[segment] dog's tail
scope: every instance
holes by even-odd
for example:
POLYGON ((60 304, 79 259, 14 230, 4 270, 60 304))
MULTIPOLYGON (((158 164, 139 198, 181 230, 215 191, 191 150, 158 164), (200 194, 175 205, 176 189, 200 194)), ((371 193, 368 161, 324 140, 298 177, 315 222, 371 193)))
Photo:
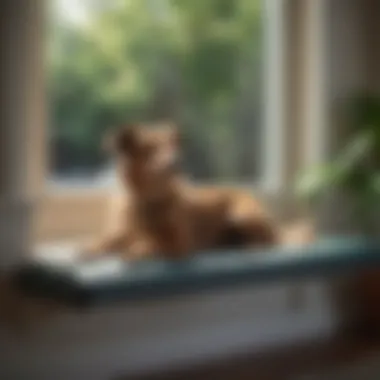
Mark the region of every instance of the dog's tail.
POLYGON ((289 246, 290 245, 303 245, 311 243, 315 240, 315 232, 312 223, 308 221, 302 220, 301 221, 297 221, 290 224, 285 227, 282 227, 280 233, 280 244, 289 246))

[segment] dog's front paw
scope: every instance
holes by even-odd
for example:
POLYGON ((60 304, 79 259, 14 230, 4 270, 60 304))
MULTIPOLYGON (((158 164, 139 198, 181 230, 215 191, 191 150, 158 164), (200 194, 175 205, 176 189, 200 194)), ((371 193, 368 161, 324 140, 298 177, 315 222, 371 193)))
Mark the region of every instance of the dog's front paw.
POLYGON ((148 241, 139 241, 134 243, 130 246, 128 248, 125 252, 123 256, 125 259, 130 260, 142 260, 146 259, 151 258, 157 253, 155 247, 156 246, 148 241))
POLYGON ((78 247, 79 257, 82 259, 89 259, 98 257, 105 254, 104 248, 100 241, 95 240, 91 240, 89 241, 84 242, 78 247))

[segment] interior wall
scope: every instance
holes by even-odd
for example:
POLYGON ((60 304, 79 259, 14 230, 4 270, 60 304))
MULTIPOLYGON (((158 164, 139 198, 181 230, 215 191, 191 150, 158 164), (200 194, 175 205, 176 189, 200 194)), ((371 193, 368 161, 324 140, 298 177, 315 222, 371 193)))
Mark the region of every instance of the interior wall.
POLYGON ((327 2, 328 10, 326 17, 328 17, 327 46, 327 88, 326 95, 328 98, 328 112, 329 116, 328 121, 329 145, 327 151, 329 156, 333 155, 336 150, 343 145, 347 136, 345 131, 349 115, 348 110, 348 101, 362 91, 368 88, 369 83, 368 76, 368 71, 369 59, 373 58, 368 49, 368 37, 367 16, 369 8, 369 3, 373 0, 332 0, 327 2))
POLYGON ((380 93, 380 25, 379 21, 380 17, 380 2, 377 0, 365 0, 368 4, 366 11, 367 23, 368 47, 368 64, 369 82, 369 86, 378 93, 380 93))
POLYGON ((43 127, 43 96, 44 90, 42 78, 42 34, 43 0, 2 0, 0 15, 0 128, 0 269, 7 269, 22 260, 25 253, 31 245, 30 225, 34 201, 39 192, 37 188, 36 179, 40 173, 32 173, 40 161, 44 151, 43 142, 39 134, 43 127))

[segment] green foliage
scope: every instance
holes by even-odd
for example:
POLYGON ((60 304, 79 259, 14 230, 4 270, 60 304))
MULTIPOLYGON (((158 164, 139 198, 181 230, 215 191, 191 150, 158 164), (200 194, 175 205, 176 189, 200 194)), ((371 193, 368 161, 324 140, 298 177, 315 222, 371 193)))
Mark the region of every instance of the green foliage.
POLYGON ((351 106, 352 114, 350 141, 332 162, 309 170, 300 177, 296 185, 296 190, 299 196, 313 202, 317 201, 328 192, 338 188, 351 195, 356 203, 358 215, 368 221, 371 216, 377 209, 380 197, 380 99, 374 96, 364 95, 355 99, 351 106))
POLYGON ((51 115, 54 167, 57 171, 80 167, 95 167, 105 160, 99 149, 99 142, 106 129, 124 122, 170 117, 180 124, 188 138, 190 170, 200 177, 212 175, 222 177, 236 175, 252 149, 254 134, 245 139, 241 137, 242 130, 253 130, 259 121, 261 58, 262 37, 260 0, 166 0, 161 1, 143 0, 105 1, 89 2, 89 22, 82 25, 71 25, 61 22, 56 14, 51 27, 49 50, 49 96, 51 100, 51 115), (223 160, 219 159, 221 147, 223 151, 223 160))

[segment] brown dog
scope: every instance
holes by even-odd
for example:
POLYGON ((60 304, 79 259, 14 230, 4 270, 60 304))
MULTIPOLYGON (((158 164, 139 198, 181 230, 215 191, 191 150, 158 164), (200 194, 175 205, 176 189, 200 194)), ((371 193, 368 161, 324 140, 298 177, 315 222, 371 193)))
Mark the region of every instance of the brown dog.
POLYGON ((187 182, 177 166, 180 150, 178 133, 175 127, 168 125, 155 126, 140 125, 123 127, 108 139, 108 146, 115 155, 119 174, 123 187, 123 193, 115 203, 113 219, 108 226, 108 232, 85 249, 89 253, 121 252, 127 258, 143 258, 159 255, 170 258, 177 258, 185 256, 194 251, 232 247, 249 247, 275 245, 279 240, 279 230, 257 200, 248 193, 235 189, 216 187, 198 187, 187 182))

